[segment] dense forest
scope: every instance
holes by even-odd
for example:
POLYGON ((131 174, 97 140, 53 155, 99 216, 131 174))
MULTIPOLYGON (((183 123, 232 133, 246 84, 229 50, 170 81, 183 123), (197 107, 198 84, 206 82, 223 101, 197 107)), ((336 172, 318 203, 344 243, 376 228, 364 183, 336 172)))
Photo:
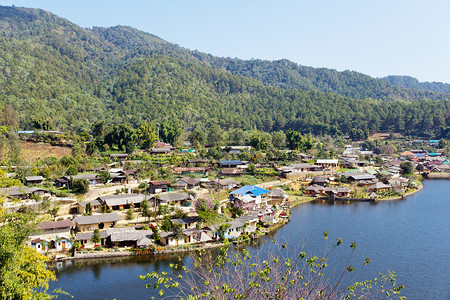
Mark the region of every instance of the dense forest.
POLYGON ((51 129, 67 131, 89 131, 95 121, 104 121, 109 124, 127 123, 136 128, 143 122, 179 122, 185 127, 209 128, 217 125, 226 130, 237 128, 247 130, 256 129, 268 132, 293 129, 303 133, 345 135, 361 138, 378 131, 394 131, 409 135, 445 137, 449 134, 450 112, 450 94, 395 86, 386 81, 355 72, 304 67, 287 60, 269 61, 221 58, 196 51, 191 51, 165 41, 155 36, 129 27, 119 26, 108 28, 85 29, 43 10, 0 6, 0 104, 12 106, 17 111, 21 129, 51 129))
POLYGON ((450 93, 450 84, 446 83, 438 82, 420 82, 417 79, 410 76, 396 76, 392 75, 382 78, 380 78, 386 81, 390 84, 395 86, 408 88, 425 91, 429 91, 441 93, 450 93))

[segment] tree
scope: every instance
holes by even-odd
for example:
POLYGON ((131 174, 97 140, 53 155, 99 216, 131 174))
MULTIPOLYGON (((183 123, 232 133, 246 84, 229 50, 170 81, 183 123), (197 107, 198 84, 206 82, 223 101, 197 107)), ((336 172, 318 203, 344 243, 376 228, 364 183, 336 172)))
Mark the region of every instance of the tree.
POLYGON ((100 232, 98 228, 95 228, 93 232, 93 241, 96 245, 97 244, 101 242, 100 232))
POLYGON ((86 215, 92 215, 92 207, 90 203, 86 203, 85 210, 84 210, 86 215))
POLYGON ((400 168, 402 169, 402 173, 405 174, 412 174, 414 170, 414 168, 413 164, 409 161, 405 161, 400 164, 400 168))
POLYGON ((60 208, 61 207, 58 206, 54 207, 47 212, 54 218, 52 219, 55 219, 58 214, 58 213, 60 209, 60 208))
MULTIPOLYGON (((353 266, 349 265, 350 261, 340 270, 335 281, 331 281, 325 274, 330 257, 344 243, 340 237, 333 246, 328 249, 322 258, 292 249, 286 244, 278 244, 273 248, 254 255, 242 248, 233 255, 229 255, 230 243, 225 240, 224 246, 220 247, 216 256, 210 251, 199 251, 193 258, 194 262, 193 267, 187 268, 182 262, 171 264, 172 272, 153 272, 138 277, 142 280, 148 280, 153 281, 146 286, 159 290, 159 296, 168 298, 204 299, 374 299, 383 298, 387 295, 391 299, 405 299, 399 295, 405 286, 397 285, 395 272, 391 272, 387 275, 379 274, 375 280, 358 281, 350 284, 346 284, 357 270, 353 266)), ((353 241, 350 245, 353 254, 356 248, 357 244, 353 241)), ((364 267, 370 263, 370 259, 366 258, 362 263, 364 267)))
POLYGON ((177 246, 179 240, 184 237, 182 225, 178 223, 176 223, 172 225, 172 231, 175 238, 177 242, 177 246))
POLYGON ((78 192, 78 193, 85 194, 89 191, 89 181, 86 179, 76 179, 78 180, 73 180, 72 187, 72 189, 78 192))
POLYGON ((107 184, 112 178, 111 179, 111 174, 109 172, 105 171, 106 172, 102 172, 97 176, 99 176, 103 184, 107 184))
POLYGON ((131 154, 134 150, 136 145, 137 137, 135 130, 131 126, 127 124, 120 124, 115 126, 114 126, 112 130, 105 136, 105 143, 112 147, 117 147, 119 151, 124 151, 131 154))
POLYGON ((150 214, 148 202, 146 198, 144 198, 144 199, 141 203, 141 205, 142 215, 147 218, 151 215, 150 214))
POLYGON ((147 123, 142 123, 139 127, 137 131, 137 135, 140 143, 143 149, 144 148, 145 149, 152 148, 154 144, 157 140, 157 136, 155 131, 155 127, 153 124, 147 123))
POLYGON ((284 132, 282 131, 277 131, 272 134, 272 145, 276 148, 281 149, 285 147, 286 145, 286 136, 284 132))
POLYGON ((92 132, 95 138, 103 138, 105 135, 107 131, 107 127, 104 121, 96 121, 92 126, 92 132))
POLYGON ((133 220, 133 208, 131 207, 127 210, 126 219, 128 221, 129 221, 133 220))
POLYGON ((189 135, 189 139, 191 143, 194 147, 198 147, 205 144, 206 142, 206 135, 203 129, 198 127, 196 127, 192 132, 190 136, 189 135))
POLYGON ((170 144, 174 145, 183 131, 183 128, 180 123, 175 123, 171 121, 166 121, 161 124, 160 135, 163 141, 170 144))
POLYGON ((73 165, 69 166, 69 167, 66 172, 66 175, 69 176, 77 175, 78 173, 78 172, 77 168, 73 165))
POLYGON ((215 124, 211 126, 208 132, 207 138, 207 142, 210 147, 214 147, 221 146, 223 142, 223 137, 224 133, 220 126, 215 124))
POLYGON ((90 156, 94 155, 98 150, 97 143, 93 141, 89 142, 88 142, 86 146, 86 154, 88 154, 90 156))
POLYGON ((157 226, 155 226, 152 230, 153 232, 152 237, 155 241, 159 242, 158 241, 161 239, 159 227, 157 226))
POLYGON ((268 142, 268 138, 265 134, 259 133, 257 133, 250 136, 249 145, 253 147, 257 150, 262 150, 267 148, 269 143, 268 142))
POLYGON ((224 239, 224 236, 228 229, 229 227, 230 229, 231 225, 230 223, 224 223, 226 224, 221 224, 217 229, 217 234, 219 239, 222 240, 224 239))
MULTIPOLYGON (((36 228, 38 219, 35 212, 19 213, 5 213, 3 209, 0 205, 0 232, 0 299, 49 299, 52 297, 47 293, 49 280, 56 280, 55 274, 46 268, 46 264, 47 258, 37 253, 35 249, 28 247, 25 243, 36 228)), ((8 178, 4 172, 0 170, 0 188, 3 188, 18 184, 16 180, 8 178)), ((4 197, 0 196, 0 203, 4 201, 4 197)))

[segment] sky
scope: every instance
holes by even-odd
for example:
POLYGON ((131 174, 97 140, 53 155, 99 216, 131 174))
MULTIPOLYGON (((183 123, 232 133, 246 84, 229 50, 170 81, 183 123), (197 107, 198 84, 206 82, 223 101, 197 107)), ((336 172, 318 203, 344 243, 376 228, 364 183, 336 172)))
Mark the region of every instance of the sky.
POLYGON ((340 71, 349 70, 360 72, 375 77, 383 77, 389 75, 408 75, 423 81, 436 81, 450 83, 450 0, 280 0, 276 1, 258 0, 150 0, 144 1, 90 0, 63 1, 59 0, 0 0, 0 5, 12 5, 45 9, 82 27, 127 25, 158 36, 167 41, 192 50, 197 50, 219 56, 246 59, 262 59, 275 60, 284 58, 306 66, 333 68, 340 71))

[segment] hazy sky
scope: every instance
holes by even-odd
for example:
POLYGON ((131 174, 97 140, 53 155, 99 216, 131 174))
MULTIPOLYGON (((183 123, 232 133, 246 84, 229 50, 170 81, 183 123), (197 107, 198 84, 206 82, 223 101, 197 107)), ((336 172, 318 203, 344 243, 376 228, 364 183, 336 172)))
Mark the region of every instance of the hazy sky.
POLYGON ((165 40, 187 48, 222 56, 246 59, 277 59, 286 58, 303 65, 357 71, 376 77, 391 75, 410 75, 422 81, 440 81, 450 83, 450 0, 307 0, 288 1, 244 0, 210 1, 202 0, 118 1, 78 0, 74 1, 52 0, 28 0, 14 1, 0 0, 0 4, 42 8, 84 27, 126 25, 154 34, 165 40))

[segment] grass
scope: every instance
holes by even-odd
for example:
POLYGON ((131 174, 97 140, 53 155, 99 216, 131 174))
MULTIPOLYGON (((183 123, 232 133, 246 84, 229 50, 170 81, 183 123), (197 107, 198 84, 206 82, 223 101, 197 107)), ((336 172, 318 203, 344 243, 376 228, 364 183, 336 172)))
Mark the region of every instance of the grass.
POLYGON ((41 143, 25 142, 21 142, 22 156, 27 158, 31 163, 33 163, 41 159, 48 157, 53 157, 60 158, 66 155, 72 155, 72 149, 68 147, 54 146, 49 144, 41 143))

